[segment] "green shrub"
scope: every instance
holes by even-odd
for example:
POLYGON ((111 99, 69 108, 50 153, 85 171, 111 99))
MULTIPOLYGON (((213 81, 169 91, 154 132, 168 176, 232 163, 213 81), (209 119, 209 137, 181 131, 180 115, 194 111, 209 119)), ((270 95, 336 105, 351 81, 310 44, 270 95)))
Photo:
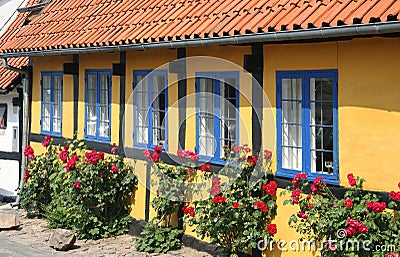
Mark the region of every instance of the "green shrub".
MULTIPOLYGON (((78 140, 68 143, 62 148, 53 146, 50 138, 42 143, 47 147, 47 153, 30 159, 30 167, 23 192, 21 202, 26 209, 36 211, 45 216, 49 221, 49 226, 55 228, 66 228, 71 229, 77 233, 79 238, 96 239, 123 234, 128 231, 128 225, 130 221, 129 210, 130 205, 127 199, 132 195, 137 183, 137 177, 133 172, 133 168, 120 157, 116 155, 116 148, 112 149, 112 154, 106 156, 103 152, 87 151, 84 143, 78 140)), ((27 149, 28 154, 32 151, 27 149)))
POLYGON ((149 252, 159 253, 163 253, 180 249, 182 245, 180 238, 184 235, 182 230, 170 227, 160 227, 155 225, 151 223, 147 223, 142 232, 140 237, 136 239, 136 249, 140 251, 149 252))

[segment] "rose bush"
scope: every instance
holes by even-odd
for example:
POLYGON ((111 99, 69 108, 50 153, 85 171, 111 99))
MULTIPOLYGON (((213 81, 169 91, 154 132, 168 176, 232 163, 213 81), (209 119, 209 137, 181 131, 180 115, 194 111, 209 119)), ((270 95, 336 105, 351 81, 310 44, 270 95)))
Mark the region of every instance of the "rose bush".
MULTIPOLYGON (((190 151, 182 150, 178 150, 177 154, 180 159, 180 165, 175 166, 166 164, 159 158, 162 151, 161 146, 156 146, 153 152, 149 150, 144 151, 144 157, 148 159, 148 164, 152 166, 151 186, 156 190, 157 194, 151 204, 156 212, 156 216, 146 225, 141 234, 142 237, 136 239, 136 248, 141 251, 152 252, 165 252, 180 249, 182 244, 181 239, 183 234, 183 230, 176 228, 172 226, 172 219, 182 205, 181 197, 189 196, 193 191, 189 188, 185 188, 185 183, 194 180, 196 176, 198 155, 190 151)), ((189 214, 193 214, 193 210, 189 208, 183 211, 189 214)))
POLYGON ((26 154, 29 158, 28 170, 26 172, 24 188, 21 197, 21 205, 30 213, 35 212, 45 216, 49 221, 50 228, 67 228, 77 232, 79 238, 86 238, 95 239, 117 235, 127 232, 130 219, 128 198, 132 195, 137 184, 137 177, 133 172, 133 168, 122 158, 115 154, 116 150, 112 150, 113 154, 106 154, 102 152, 87 151, 84 143, 78 140, 71 142, 62 147, 52 145, 51 139, 47 136, 42 144, 47 149, 46 153, 35 156, 31 147, 27 147, 26 154))
POLYGON ((322 247, 321 256, 350 256, 354 257, 385 256, 396 256, 397 253, 385 251, 374 251, 377 249, 386 249, 382 247, 395 247, 399 249, 400 243, 399 239, 400 233, 400 216, 398 211, 400 206, 399 199, 396 192, 392 191, 389 195, 391 199, 388 206, 394 210, 388 209, 386 205, 377 195, 363 190, 363 186, 364 180, 350 173, 347 177, 350 187, 345 193, 343 199, 338 199, 327 186, 321 177, 315 179, 312 183, 306 180, 307 178, 304 173, 298 173, 292 181, 292 186, 288 187, 285 193, 290 193, 290 200, 285 200, 284 204, 291 204, 299 207, 298 212, 292 215, 289 221, 289 225, 295 228, 301 234, 304 239, 310 240, 314 240, 322 247))
POLYGON ((277 183, 271 179, 270 162, 272 153, 266 150, 264 163, 256 157, 250 155, 251 150, 245 145, 235 147, 227 153, 226 164, 218 173, 213 173, 208 169, 202 168, 206 172, 201 173, 204 178, 211 181, 209 192, 207 199, 195 202, 188 206, 184 207, 186 225, 195 226, 194 231, 203 238, 209 237, 211 242, 219 245, 224 248, 224 254, 228 256, 237 256, 242 253, 247 253, 249 249, 257 247, 257 242, 261 239, 271 239, 277 232, 277 228, 276 224, 271 224, 271 220, 276 213, 276 197, 277 183))

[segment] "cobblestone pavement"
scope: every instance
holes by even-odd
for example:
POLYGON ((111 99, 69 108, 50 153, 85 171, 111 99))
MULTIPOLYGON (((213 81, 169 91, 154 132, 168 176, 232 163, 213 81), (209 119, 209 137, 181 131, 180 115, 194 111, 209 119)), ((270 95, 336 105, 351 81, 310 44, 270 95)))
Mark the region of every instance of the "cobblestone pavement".
POLYGON ((148 256, 171 257, 179 256, 192 257, 217 256, 214 251, 216 247, 202 247, 202 252, 193 248, 185 246, 181 250, 167 253, 168 254, 152 254, 139 252, 135 250, 134 241, 135 236, 125 235, 105 239, 95 240, 77 240, 73 249, 66 252, 59 252, 53 249, 48 246, 48 241, 51 233, 50 229, 46 228, 47 222, 42 219, 27 219, 23 211, 7 208, 0 206, 0 212, 16 214, 19 218, 21 225, 19 229, 15 230, 6 230, 0 231, 0 256, 16 256, 21 257, 40 256, 40 252, 44 256, 76 256, 117 257, 144 257, 148 256), (33 249, 29 254, 25 254, 29 249, 33 249))

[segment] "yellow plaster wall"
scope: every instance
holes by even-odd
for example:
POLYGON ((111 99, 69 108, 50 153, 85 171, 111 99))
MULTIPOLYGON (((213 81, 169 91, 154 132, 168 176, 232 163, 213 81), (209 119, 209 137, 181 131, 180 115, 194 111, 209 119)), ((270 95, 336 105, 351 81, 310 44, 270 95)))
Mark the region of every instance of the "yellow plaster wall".
POLYGON ((346 173, 351 172, 366 179, 366 189, 385 191, 395 190, 400 179, 400 164, 399 160, 400 146, 400 73, 398 67, 398 61, 400 57, 400 39, 377 38, 375 39, 359 39, 351 41, 345 41, 339 43, 339 124, 339 155, 341 184, 347 184, 346 173))
MULTIPOLYGON (((34 57, 32 61, 33 63, 32 93, 31 118, 31 132, 34 133, 40 134, 41 128, 40 124, 41 114, 41 72, 48 72, 50 71, 59 72, 63 70, 63 63, 72 62, 72 56, 52 56, 50 57, 34 57)), ((73 116, 72 112, 74 103, 73 102, 73 75, 63 75, 63 95, 62 118, 62 137, 73 137, 73 116)))

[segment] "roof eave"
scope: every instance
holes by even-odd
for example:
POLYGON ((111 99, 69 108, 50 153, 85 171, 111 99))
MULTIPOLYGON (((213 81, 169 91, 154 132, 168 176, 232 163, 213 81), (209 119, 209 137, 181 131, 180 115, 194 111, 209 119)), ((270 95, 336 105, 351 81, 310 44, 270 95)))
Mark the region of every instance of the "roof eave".
POLYGON ((202 38, 145 43, 117 45, 77 48, 56 49, 42 50, 35 50, 23 52, 9 52, 0 54, 0 57, 5 58, 17 57, 75 54, 93 53, 119 51, 134 50, 146 50, 164 48, 177 48, 216 45, 235 45, 253 43, 274 43, 303 40, 326 40, 334 38, 351 37, 373 36, 396 33, 400 33, 400 21, 392 21, 390 22, 383 22, 363 24, 356 24, 333 27, 328 27, 294 30, 247 34, 207 38, 202 38))

